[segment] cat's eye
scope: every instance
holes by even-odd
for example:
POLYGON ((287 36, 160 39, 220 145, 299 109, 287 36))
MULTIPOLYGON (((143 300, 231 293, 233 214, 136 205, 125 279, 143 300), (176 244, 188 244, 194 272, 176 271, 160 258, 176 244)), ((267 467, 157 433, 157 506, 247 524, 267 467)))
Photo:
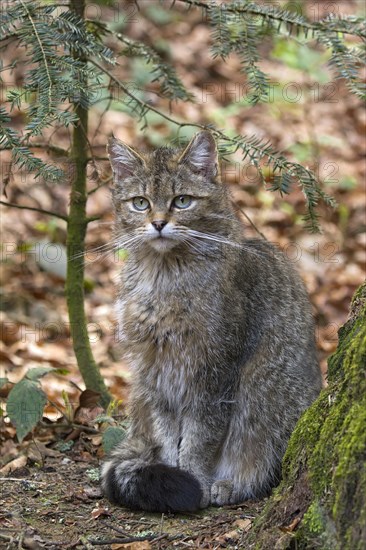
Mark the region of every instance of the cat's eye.
POLYGON ((145 198, 140 196, 136 197, 135 196, 132 200, 132 203, 135 209, 139 211, 143 211, 147 210, 150 206, 150 205, 149 201, 145 198))
POLYGON ((177 208, 182 209, 188 208, 192 203, 192 197, 189 195, 179 195, 173 199, 172 205, 177 208))

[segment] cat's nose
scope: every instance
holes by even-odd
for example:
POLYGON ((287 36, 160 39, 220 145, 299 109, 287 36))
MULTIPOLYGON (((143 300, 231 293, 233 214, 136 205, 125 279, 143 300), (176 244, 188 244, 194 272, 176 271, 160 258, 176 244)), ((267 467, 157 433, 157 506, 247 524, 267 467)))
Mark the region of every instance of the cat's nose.
POLYGON ((163 226, 167 225, 167 221, 163 220, 155 220, 151 222, 155 229, 160 232, 165 227, 163 226))

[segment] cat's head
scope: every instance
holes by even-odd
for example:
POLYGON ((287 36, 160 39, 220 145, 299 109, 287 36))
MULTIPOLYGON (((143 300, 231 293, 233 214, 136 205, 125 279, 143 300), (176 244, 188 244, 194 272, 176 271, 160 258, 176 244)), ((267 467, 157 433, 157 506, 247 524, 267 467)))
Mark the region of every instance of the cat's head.
POLYGON ((181 244, 197 250, 212 246, 229 235, 235 218, 226 187, 220 181, 216 144, 211 132, 205 131, 197 134, 184 150, 168 148, 160 148, 151 153, 139 153, 115 138, 111 138, 108 145, 108 151, 114 176, 113 198, 117 217, 117 237, 120 245, 126 249, 147 246, 161 253, 167 252, 181 244))

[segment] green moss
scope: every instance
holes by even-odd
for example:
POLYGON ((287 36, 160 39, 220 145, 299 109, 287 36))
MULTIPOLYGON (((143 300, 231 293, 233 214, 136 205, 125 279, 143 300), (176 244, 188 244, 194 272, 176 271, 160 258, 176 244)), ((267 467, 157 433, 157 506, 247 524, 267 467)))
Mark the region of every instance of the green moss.
POLYGON ((304 516, 299 530, 296 535, 297 542, 299 543, 300 548, 308 549, 320 547, 323 550, 334 550, 336 546, 336 531, 333 525, 325 514, 322 506, 318 500, 314 499, 304 516))
POLYGON ((327 412, 328 404, 328 392, 324 391, 319 398, 301 417, 290 439, 283 461, 283 479, 287 484, 295 482, 298 476, 298 472, 304 467, 312 450, 318 442, 327 412))

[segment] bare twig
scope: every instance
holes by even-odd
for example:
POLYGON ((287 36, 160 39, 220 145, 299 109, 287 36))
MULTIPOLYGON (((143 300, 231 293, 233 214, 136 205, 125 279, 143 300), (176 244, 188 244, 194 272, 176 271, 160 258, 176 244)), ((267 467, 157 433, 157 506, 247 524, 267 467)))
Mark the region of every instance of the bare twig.
POLYGON ((94 428, 90 427, 86 425, 78 424, 73 422, 69 422, 59 423, 55 422, 50 424, 46 424, 46 427, 50 429, 68 428, 78 430, 84 431, 88 433, 94 434, 98 434, 101 432, 100 431, 94 428))
POLYGON ((97 62, 93 59, 90 59, 90 62, 96 66, 100 70, 105 74, 116 84, 123 90, 125 94, 138 104, 145 110, 154 112, 160 116, 168 121, 181 127, 188 126, 192 126, 197 127, 203 129, 211 129, 204 125, 197 124, 193 123, 188 123, 180 122, 160 111, 151 105, 138 98, 128 90, 128 88, 107 69, 102 66, 97 62))
POLYGON ((162 534, 157 537, 154 535, 139 536, 133 537, 135 536, 129 537, 119 537, 115 539, 93 540, 88 539, 88 542, 94 546, 99 545, 117 544, 117 543, 121 544, 125 544, 137 542, 148 541, 157 541, 161 540, 165 538, 170 541, 180 539, 186 537, 182 534, 172 535, 166 534, 162 534))
POLYGON ((10 207, 15 208, 22 209, 39 212, 39 213, 56 217, 65 221, 66 223, 68 220, 68 216, 64 215, 51 211, 35 207, 32 207, 23 205, 19 205, 0 200, 0 204, 10 207))
POLYGON ((34 484, 32 483, 39 485, 45 484, 47 482, 41 481, 37 481, 32 479, 22 478, 4 477, 0 477, 0 481, 6 482, 4 481, 21 482, 28 482, 34 484))
POLYGON ((119 533, 125 537, 129 537, 130 533, 127 532, 119 527, 115 526, 109 522, 103 521, 103 524, 107 527, 108 527, 113 530, 119 533))
POLYGON ((242 208, 238 207, 238 208, 256 232, 265 240, 267 240, 267 239, 263 233, 256 227, 254 223, 242 208))
POLYGON ((88 196, 94 193, 100 189, 104 186, 111 182, 113 180, 113 176, 111 176, 106 179, 101 181, 102 182, 93 188, 88 192, 88 196))
POLYGON ((69 156, 69 152, 67 150, 57 146, 50 144, 37 143, 39 142, 35 143, 28 144, 30 149, 35 148, 40 148, 53 152, 58 155, 60 155, 69 156))

